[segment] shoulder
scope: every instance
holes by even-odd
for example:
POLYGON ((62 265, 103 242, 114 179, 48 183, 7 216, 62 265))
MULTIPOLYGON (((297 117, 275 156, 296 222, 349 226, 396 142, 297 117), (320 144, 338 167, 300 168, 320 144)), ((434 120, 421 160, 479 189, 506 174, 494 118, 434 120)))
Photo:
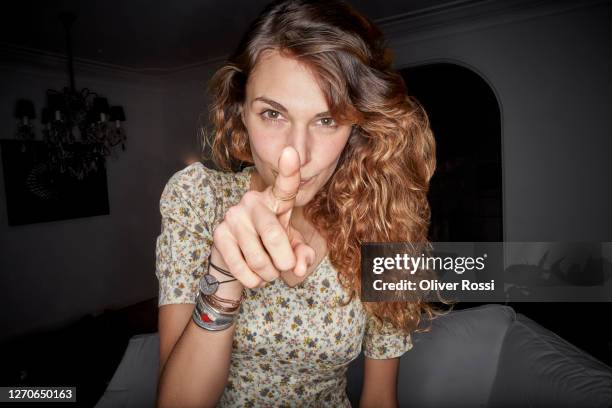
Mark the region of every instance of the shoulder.
POLYGON ((389 321, 383 321, 366 311, 366 324, 362 347, 365 356, 371 359, 386 359, 398 357, 413 348, 413 345, 411 333, 405 331, 394 327, 389 321))
POLYGON ((195 162, 178 171, 171 176, 166 184, 165 189, 170 191, 170 193, 176 193, 185 192, 190 195, 195 195, 208 188, 214 187, 218 179, 218 171, 205 166, 200 162, 195 162))
POLYGON ((248 168, 238 173, 222 171, 210 168, 198 161, 190 164, 172 175, 166 184, 160 200, 160 208, 163 214, 164 210, 175 211, 181 211, 202 212, 216 212, 238 201, 248 189, 250 172, 248 168))

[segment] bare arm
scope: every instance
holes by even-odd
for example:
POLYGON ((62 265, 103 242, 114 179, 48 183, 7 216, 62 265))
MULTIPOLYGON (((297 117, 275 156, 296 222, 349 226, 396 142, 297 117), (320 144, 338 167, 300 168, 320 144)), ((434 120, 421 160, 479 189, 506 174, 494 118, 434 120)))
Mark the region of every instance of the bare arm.
MULTIPOLYGON (((191 319, 195 305, 191 304, 162 305, 159 310, 160 362, 160 373, 157 394, 157 407, 215 407, 223 392, 228 378, 235 327, 235 323, 227 329, 219 331, 208 331, 197 326, 191 319)), ((216 294, 221 297, 229 299, 239 299, 243 286, 237 281, 221 284, 216 294)), ((213 249, 212 262, 224 268, 224 262, 215 257, 213 249)), ((224 280, 223 275, 217 275, 218 271, 209 271, 220 280, 224 280)))
MULTIPOLYGON (((269 186, 264 192, 252 191, 246 192, 239 203, 227 209, 223 221, 214 229, 211 262, 228 270, 237 280, 219 286, 215 294, 223 299, 237 300, 245 286, 250 288, 259 287, 278 278, 281 270, 292 269, 298 277, 304 276, 309 266, 314 260, 314 250, 307 245, 299 231, 288 228, 300 181, 299 156, 294 149, 285 149, 279 161, 279 172, 273 187, 269 186)), ((222 395, 228 379, 235 325, 220 331, 209 331, 198 326, 189 318, 194 306, 160 306, 159 319, 160 349, 160 375, 158 384, 157 407, 204 407, 215 406, 222 395)), ((210 273, 223 282, 228 279, 213 268, 210 273)), ((172 251, 168 250, 163 259, 172 259, 172 251)), ((183 212, 177 211, 173 216, 180 218, 183 212)), ((169 199, 163 202, 174 203, 177 198, 169 199)), ((160 270, 172 268, 166 265, 160 270)), ((191 224, 192 220, 187 220, 185 224, 191 224)))
POLYGON ((398 407, 397 394, 397 376, 399 365, 399 358, 381 359, 372 359, 365 356, 364 381, 359 406, 361 408, 378 407, 382 408, 393 407, 398 407))
POLYGON ((170 353, 185 330, 190 320, 195 304, 170 304, 159 307, 158 320, 158 330, 160 334, 160 358, 159 375, 161 373, 170 353))

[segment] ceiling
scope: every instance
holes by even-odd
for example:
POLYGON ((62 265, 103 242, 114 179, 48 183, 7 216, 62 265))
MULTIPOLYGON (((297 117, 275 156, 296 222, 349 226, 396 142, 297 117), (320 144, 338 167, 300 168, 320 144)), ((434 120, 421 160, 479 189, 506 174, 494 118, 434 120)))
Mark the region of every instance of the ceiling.
MULTIPOLYGON (((136 69, 176 69, 228 54, 237 43, 250 21, 256 17, 268 0, 231 0, 223 1, 201 0, 178 0, 174 1, 146 0, 19 0, 4 4, 0 19, 0 43, 60 54, 66 54, 66 42, 64 29, 58 17, 60 11, 71 11, 76 13, 77 17, 72 30, 74 57, 136 69)), ((418 14, 444 5, 462 3, 469 0, 387 0, 383 1, 363 0, 348 0, 352 5, 375 21, 380 22, 396 16, 418 14)))

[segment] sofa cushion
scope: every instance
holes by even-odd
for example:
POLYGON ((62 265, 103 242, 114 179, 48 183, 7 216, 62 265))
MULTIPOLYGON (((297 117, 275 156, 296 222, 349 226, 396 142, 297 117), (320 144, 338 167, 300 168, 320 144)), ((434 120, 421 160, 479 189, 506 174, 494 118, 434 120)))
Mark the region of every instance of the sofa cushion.
POLYGON ((446 406, 461 407, 484 407, 489 397, 497 367, 497 363, 506 331, 515 318, 515 312, 511 307, 495 304, 488 304, 467 309, 455 310, 434 320, 430 332, 413 334, 414 348, 401 357, 398 379, 398 398, 401 406, 436 407, 446 406))
POLYGON ((100 408, 155 407, 159 364, 159 333, 154 333, 133 336, 129 341, 128 346, 120 363, 105 392, 95 407, 100 408))
MULTIPOLYGON (((500 358, 498 371, 489 403, 489 407, 514 407, 519 406, 542 407, 612 407, 612 369, 585 352, 522 314, 517 314, 517 320, 511 327, 506 336, 500 358)), ((589 330, 578 325, 576 330, 589 330)))

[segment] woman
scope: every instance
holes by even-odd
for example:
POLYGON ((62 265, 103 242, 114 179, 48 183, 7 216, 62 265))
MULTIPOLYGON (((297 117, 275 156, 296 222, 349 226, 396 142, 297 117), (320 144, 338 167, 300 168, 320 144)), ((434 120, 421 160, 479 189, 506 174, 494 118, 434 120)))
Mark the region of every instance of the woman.
POLYGON ((197 162, 176 173, 168 182, 161 197, 162 231, 157 240, 157 274, 160 284, 159 308, 160 370, 157 406, 350 406, 345 390, 347 365, 365 351, 365 374, 360 406, 397 407, 396 381, 400 355, 412 348, 410 333, 415 330, 423 313, 432 319, 439 311, 425 302, 393 302, 365 303, 360 301, 360 242, 426 242, 429 218, 426 194, 435 166, 435 146, 427 118, 418 104, 407 96, 402 77, 391 68, 392 57, 380 31, 366 18, 341 1, 294 1, 271 3, 254 22, 233 55, 213 76, 211 120, 215 128, 211 146, 214 161, 221 170, 213 170, 197 162), (253 164, 237 172, 230 171, 236 160, 253 164))

